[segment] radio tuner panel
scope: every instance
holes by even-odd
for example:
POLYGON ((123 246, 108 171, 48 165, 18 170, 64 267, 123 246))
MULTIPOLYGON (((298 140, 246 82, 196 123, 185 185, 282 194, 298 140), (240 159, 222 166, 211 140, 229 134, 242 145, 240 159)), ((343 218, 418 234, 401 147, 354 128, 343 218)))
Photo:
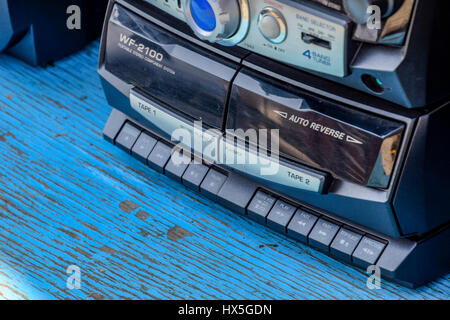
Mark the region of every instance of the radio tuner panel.
POLYGON ((348 72, 348 51, 350 18, 334 10, 329 10, 313 3, 306 5, 299 2, 288 1, 284 3, 276 1, 247 0, 231 1, 219 1, 211 2, 203 0, 145 0, 149 3, 161 9, 175 17, 186 22, 200 39, 221 44, 225 46, 232 46, 236 45, 251 51, 287 64, 343 78, 348 72))

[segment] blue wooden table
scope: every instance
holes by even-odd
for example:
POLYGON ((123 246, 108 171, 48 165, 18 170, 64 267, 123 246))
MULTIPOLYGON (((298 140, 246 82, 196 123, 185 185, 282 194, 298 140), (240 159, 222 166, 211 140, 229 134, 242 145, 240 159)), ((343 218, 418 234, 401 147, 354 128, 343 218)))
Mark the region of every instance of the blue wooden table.
POLYGON ((325 255, 288 239, 221 207, 148 168, 103 140, 101 132, 111 109, 105 100, 96 70, 98 43, 94 43, 82 52, 46 68, 32 68, 9 56, 0 56, 0 299, 113 299, 124 298, 167 299, 415 299, 450 299, 450 274, 416 291, 383 281, 381 290, 369 290, 366 286, 367 275, 362 271, 336 261, 325 255), (81 289, 69 289, 67 268, 72 265, 80 267, 81 289))

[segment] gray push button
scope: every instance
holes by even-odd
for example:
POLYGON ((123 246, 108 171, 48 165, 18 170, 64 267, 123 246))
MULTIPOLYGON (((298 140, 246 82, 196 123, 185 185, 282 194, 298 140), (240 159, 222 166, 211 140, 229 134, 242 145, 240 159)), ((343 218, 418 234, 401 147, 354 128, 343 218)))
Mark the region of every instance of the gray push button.
POLYGON ((228 208, 242 214, 246 214, 246 209, 248 205, 255 193, 257 188, 257 184, 252 181, 245 178, 237 174, 231 173, 226 181, 220 190, 217 196, 219 202, 228 208))
POLYGON ((159 172, 163 173, 164 172, 164 168, 169 159, 171 155, 172 149, 171 147, 161 142, 158 142, 150 154, 148 158, 148 165, 159 172))
POLYGON ((261 191, 258 191, 253 198, 249 205, 247 209, 247 213, 250 218, 262 224, 266 224, 266 218, 273 206, 276 200, 277 199, 261 191))
POLYGON ((123 127, 116 139, 115 144, 125 151, 130 152, 133 146, 141 133, 141 130, 136 127, 133 125, 127 122, 123 127))
POLYGON ((146 163, 147 159, 157 142, 157 140, 144 132, 141 133, 141 134, 134 145, 132 149, 132 155, 140 161, 146 163))
POLYGON ((287 231, 288 235, 297 240, 301 241, 305 243, 307 242, 307 237, 311 230, 318 219, 317 216, 313 215, 302 210, 298 209, 293 218, 287 227, 287 231))
POLYGON ((205 164, 196 163, 192 162, 188 167, 182 177, 183 184, 188 187, 197 191, 199 190, 199 187, 206 175, 209 169, 210 168, 204 165, 205 164))
POLYGON ((378 259, 385 247, 385 243, 380 242, 371 238, 365 236, 361 241, 354 252, 352 258, 355 264, 364 268, 368 267, 370 265, 374 265, 378 259))
POLYGON ((353 252, 357 246, 362 237, 363 236, 347 229, 342 228, 338 233, 332 243, 330 249, 331 254, 335 256, 345 260, 351 263, 351 256, 353 252))
POLYGON ((214 169, 210 169, 205 178, 200 186, 200 191, 205 194, 209 196, 213 196, 217 195, 217 194, 225 182, 227 178, 227 176, 221 173, 214 169))
POLYGON ((170 177, 181 182, 181 179, 184 173, 189 165, 191 161, 191 157, 184 154, 181 150, 176 150, 178 151, 173 152, 171 157, 169 161, 167 163, 165 167, 165 174, 170 177))
POLYGON ((339 226, 324 219, 319 219, 319 220, 314 227, 309 236, 308 240, 310 245, 315 247, 328 253, 329 246, 337 233, 339 229, 339 226))
POLYGON ((278 200, 272 209, 267 217, 267 222, 268 226, 275 230, 279 232, 286 233, 286 228, 288 224, 295 212, 297 208, 283 201, 278 200))
POLYGON ((116 109, 113 109, 104 128, 103 133, 104 138, 109 142, 113 144, 114 144, 114 141, 123 125, 126 121, 127 118, 125 114, 121 112, 116 109))

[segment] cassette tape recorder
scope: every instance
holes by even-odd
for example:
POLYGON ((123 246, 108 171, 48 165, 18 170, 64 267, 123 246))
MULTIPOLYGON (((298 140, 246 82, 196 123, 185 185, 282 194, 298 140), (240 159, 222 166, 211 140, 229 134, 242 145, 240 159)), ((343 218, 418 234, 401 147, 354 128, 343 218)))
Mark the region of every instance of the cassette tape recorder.
POLYGON ((0 52, 5 52, 21 59, 32 65, 44 66, 67 55, 79 50, 89 42, 97 38, 100 34, 108 0, 42 0, 38 1, 20 0, 0 0, 0 52))
POLYGON ((348 0, 278 0, 111 0, 109 4, 100 48, 99 71, 108 101, 114 107, 104 130, 104 137, 149 166, 235 211, 337 258, 363 268, 374 265, 380 269, 382 276, 408 286, 419 286, 449 271, 450 217, 446 196, 450 195, 450 153, 446 140, 450 135, 449 78, 449 61, 445 56, 449 33, 442 33, 450 4, 445 1, 403 0, 356 1, 348 0))

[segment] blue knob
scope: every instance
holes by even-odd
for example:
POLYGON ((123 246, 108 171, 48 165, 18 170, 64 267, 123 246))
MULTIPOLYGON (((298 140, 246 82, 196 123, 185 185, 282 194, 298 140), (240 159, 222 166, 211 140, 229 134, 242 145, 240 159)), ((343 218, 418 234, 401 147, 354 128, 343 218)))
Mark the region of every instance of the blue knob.
POLYGON ((207 0, 192 0, 190 6, 192 17, 195 22, 199 27, 205 31, 213 31, 216 27, 216 19, 215 14, 211 6, 207 0))

